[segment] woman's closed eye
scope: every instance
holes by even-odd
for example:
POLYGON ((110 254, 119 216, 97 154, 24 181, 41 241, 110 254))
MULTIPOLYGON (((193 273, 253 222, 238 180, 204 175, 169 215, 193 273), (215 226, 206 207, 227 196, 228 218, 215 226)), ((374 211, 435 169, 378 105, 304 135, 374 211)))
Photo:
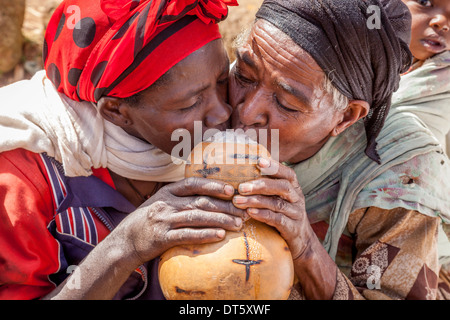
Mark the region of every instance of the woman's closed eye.
POLYGON ((224 85, 228 84, 228 75, 227 77, 220 79, 217 80, 217 84, 220 85, 224 85))
POLYGON ((237 82, 243 86, 252 85, 254 85, 256 82, 249 78, 243 75, 240 71, 236 69, 234 73, 235 79, 236 77, 237 82))
POLYGON ((296 113, 300 112, 299 110, 290 108, 281 103, 276 94, 274 92, 273 96, 273 100, 274 98, 275 103, 278 107, 284 111, 291 113, 296 113))
POLYGON ((194 109, 201 104, 202 100, 203 100, 201 96, 200 96, 196 99, 195 103, 188 107, 185 107, 178 110, 181 112, 187 112, 194 109))
POLYGON ((427 7, 432 7, 433 5, 432 1, 430 0, 415 0, 416 2, 422 6, 427 7))

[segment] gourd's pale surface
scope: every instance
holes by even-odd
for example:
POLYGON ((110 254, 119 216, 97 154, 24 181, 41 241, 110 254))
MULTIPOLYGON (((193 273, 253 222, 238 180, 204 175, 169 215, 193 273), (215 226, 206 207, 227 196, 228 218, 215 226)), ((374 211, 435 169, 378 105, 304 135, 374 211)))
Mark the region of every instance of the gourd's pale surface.
MULTIPOLYGON (((216 243, 200 245, 187 245, 174 247, 163 254, 159 266, 159 280, 164 295, 167 299, 176 300, 184 299, 229 300, 271 300, 288 298, 294 281, 294 274, 292 258, 287 244, 275 229, 263 223, 251 219, 243 223, 243 228, 238 232, 227 232, 225 239, 216 243)), ((247 140, 242 141, 242 137, 235 137, 228 135, 210 142, 204 142, 196 146, 190 155, 190 162, 186 167, 186 177, 197 176, 225 181, 237 188, 240 183, 255 179, 261 176, 260 172, 256 165, 259 156, 269 157, 268 151, 262 146, 247 140)))

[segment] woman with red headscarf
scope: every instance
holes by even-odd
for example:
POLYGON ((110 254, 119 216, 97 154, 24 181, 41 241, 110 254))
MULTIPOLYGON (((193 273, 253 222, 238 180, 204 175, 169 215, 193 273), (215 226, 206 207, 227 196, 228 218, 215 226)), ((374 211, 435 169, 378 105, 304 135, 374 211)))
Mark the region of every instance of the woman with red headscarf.
POLYGON ((225 230, 235 230, 240 227, 244 212, 222 200, 196 201, 201 195, 218 196, 235 192, 232 187, 219 182, 206 184, 204 179, 182 180, 184 171, 182 164, 172 162, 170 154, 175 142, 170 139, 175 129, 186 129, 193 135, 194 121, 202 121, 204 131, 210 128, 225 129, 232 109, 226 102, 229 61, 220 38, 217 23, 227 17, 227 5, 237 5, 233 0, 66 0, 57 8, 48 25, 44 46, 45 71, 39 72, 30 80, 19 82, 0 90, 0 204, 0 299, 63 298, 67 299, 98 298, 163 298, 157 279, 157 257, 170 247, 184 243, 200 243, 218 241, 224 237, 225 230))

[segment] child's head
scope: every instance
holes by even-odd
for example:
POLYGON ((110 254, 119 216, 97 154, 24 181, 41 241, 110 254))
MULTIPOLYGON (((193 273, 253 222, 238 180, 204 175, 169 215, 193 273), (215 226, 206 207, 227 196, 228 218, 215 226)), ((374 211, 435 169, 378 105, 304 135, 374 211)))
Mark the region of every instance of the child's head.
POLYGON ((410 9, 412 16, 412 28, 410 49, 415 59, 422 61, 446 50, 450 50, 450 0, 402 0, 410 9))

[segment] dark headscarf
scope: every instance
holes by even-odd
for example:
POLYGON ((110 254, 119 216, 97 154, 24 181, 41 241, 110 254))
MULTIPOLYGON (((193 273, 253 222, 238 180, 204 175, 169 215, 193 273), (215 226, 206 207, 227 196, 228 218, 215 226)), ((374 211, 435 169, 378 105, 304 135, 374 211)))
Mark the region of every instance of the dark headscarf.
POLYGON ((412 56, 409 50, 411 16, 407 7, 399 0, 265 0, 256 16, 271 23, 292 38, 292 40, 309 53, 339 91, 351 100, 363 100, 369 102, 370 110, 365 120, 367 141, 366 154, 372 159, 380 164, 380 159, 376 149, 376 139, 383 125, 391 104, 392 95, 398 88, 401 73, 406 72, 412 61, 412 56))

